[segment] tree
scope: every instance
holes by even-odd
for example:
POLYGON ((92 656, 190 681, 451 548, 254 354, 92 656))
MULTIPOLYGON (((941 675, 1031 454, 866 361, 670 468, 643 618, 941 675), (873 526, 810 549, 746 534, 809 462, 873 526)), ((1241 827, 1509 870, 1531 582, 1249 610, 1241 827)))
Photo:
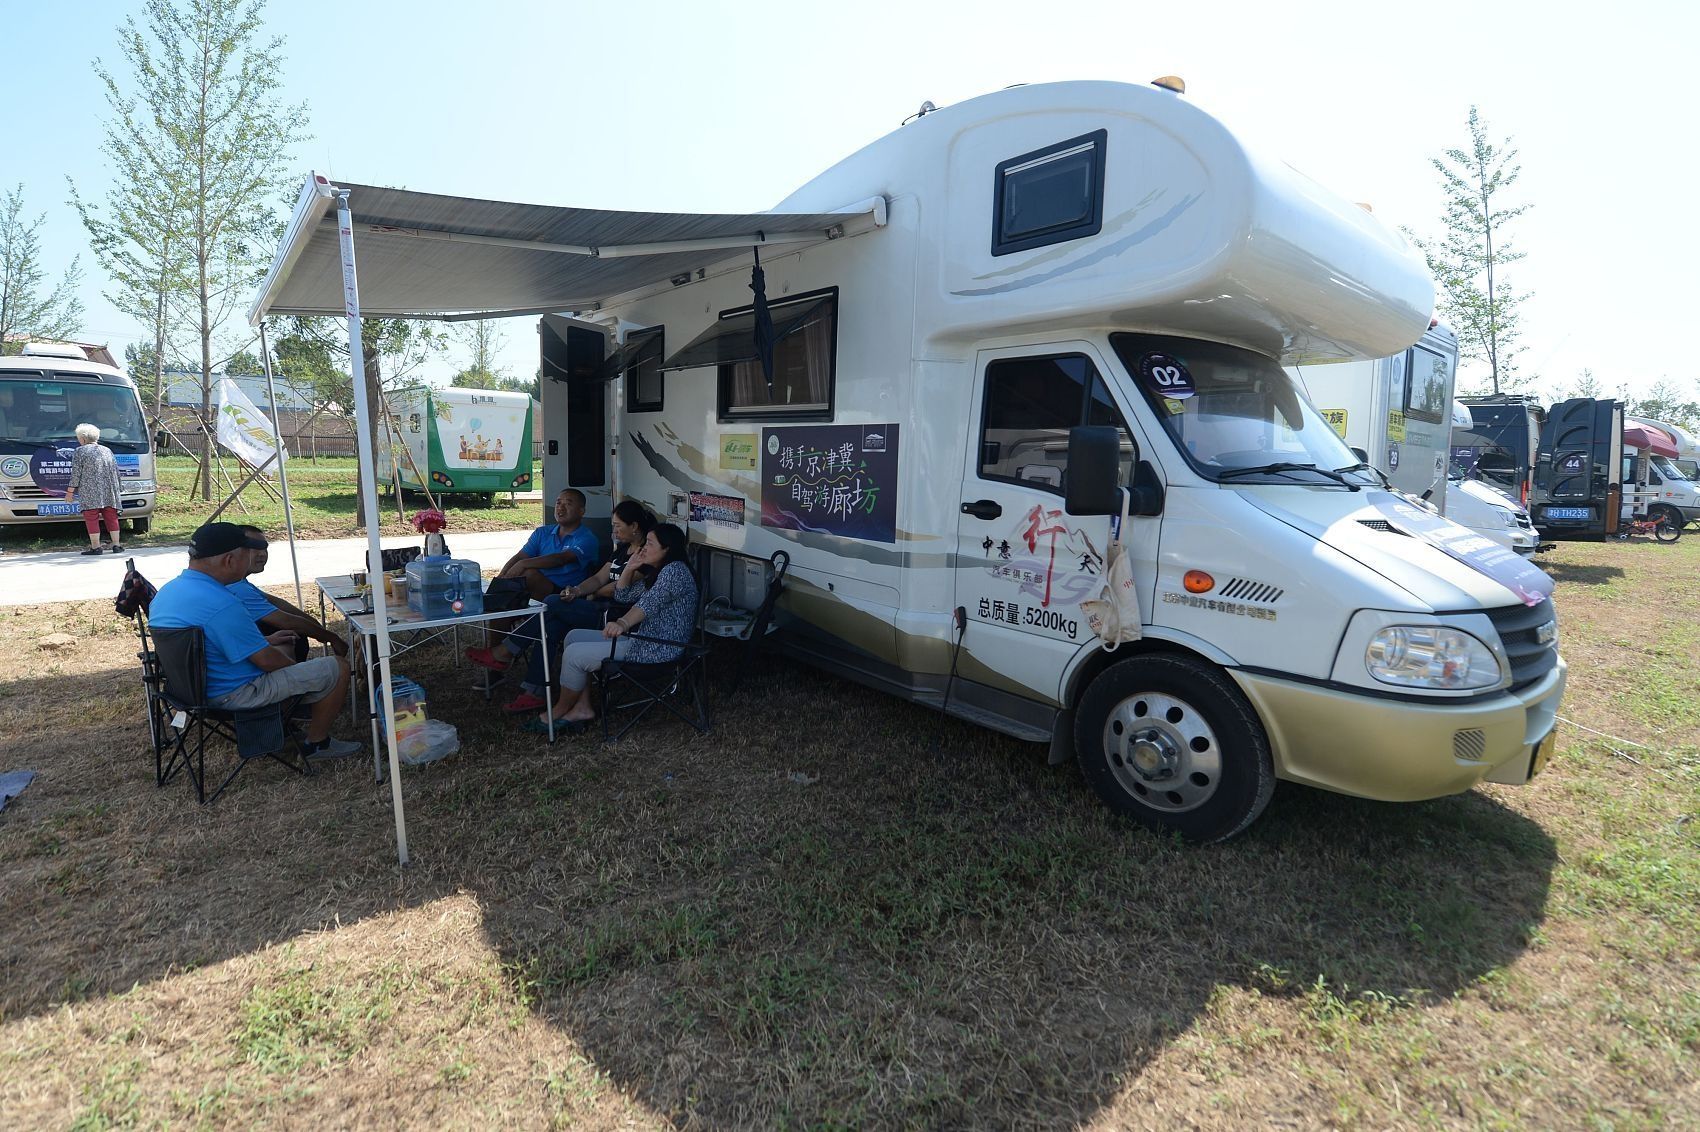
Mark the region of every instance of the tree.
POLYGON ((539 384, 537 379, 525 380, 510 378, 502 378, 497 383, 497 388, 501 390, 523 392, 535 399, 539 397, 539 384))
MULTIPOLYGON (((469 321, 455 325, 450 332, 453 339, 468 350, 470 357, 466 372, 479 371, 497 380, 504 375, 497 363, 497 357, 506 340, 506 336, 495 321, 481 319, 469 321)), ((479 387, 492 389, 493 385, 479 387)))
POLYGON ((263 374, 264 370, 261 361, 255 354, 244 348, 233 354, 225 363, 223 367, 224 373, 234 376, 253 376, 263 374))
MULTIPOLYGON (((180 301, 189 308, 199 347, 203 421, 211 422, 215 337, 264 272, 264 250, 276 241, 275 202, 286 196, 289 151, 304 138, 305 104, 286 106, 280 102, 283 39, 262 37, 263 0, 146 0, 144 25, 129 17, 118 31, 133 94, 97 64, 117 120, 109 124, 108 141, 121 151, 136 138, 156 148, 114 166, 119 201, 141 201, 160 188, 168 202, 149 226, 125 225, 122 210, 109 199, 106 237, 129 249, 136 266, 158 271, 154 310, 163 321, 165 309, 180 301)), ((202 499, 212 498, 211 438, 203 433, 202 499)), ((125 294, 139 282, 120 282, 125 294)))
MULTIPOLYGON (((1686 396, 1676 384, 1668 380, 1660 380, 1652 385, 1645 397, 1630 401, 1629 415, 1652 419, 1690 429, 1700 428, 1700 396, 1686 396)), ((1693 392, 1700 395, 1700 382, 1693 392)))
POLYGON ((25 215, 22 183, 0 198, 0 353, 9 353, 22 348, 21 337, 68 340, 80 331, 83 311, 76 293, 82 275, 78 258, 73 258, 57 285, 44 292, 48 272, 41 260, 39 232, 47 216, 43 213, 31 221, 25 215))
POLYGON ((1498 147, 1489 141, 1476 107, 1471 106, 1468 120, 1470 148, 1449 150, 1429 163, 1441 176, 1445 205, 1442 220, 1444 235, 1437 240, 1416 239, 1439 286, 1438 311, 1458 336, 1461 354, 1488 366, 1492 393, 1532 378, 1516 373, 1521 305, 1529 296, 1515 291, 1501 269, 1523 257, 1509 241, 1505 228, 1531 206, 1506 204, 1506 195, 1522 172, 1509 139, 1498 147))
POLYGON ((486 389, 496 389, 500 387, 500 382, 496 375, 488 370, 474 366, 459 372, 452 377, 450 384, 455 387, 486 389))

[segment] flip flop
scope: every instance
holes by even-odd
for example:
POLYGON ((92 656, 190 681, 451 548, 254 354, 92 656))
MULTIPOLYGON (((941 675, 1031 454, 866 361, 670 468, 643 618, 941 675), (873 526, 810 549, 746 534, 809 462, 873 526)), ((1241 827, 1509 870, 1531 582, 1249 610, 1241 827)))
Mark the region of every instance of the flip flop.
MULTIPOLYGON (((582 734, 588 727, 588 721, 575 721, 561 717, 554 720, 556 736, 582 734)), ((521 730, 528 733, 544 735, 549 735, 548 725, 544 721, 533 718, 527 721, 521 725, 521 730)))

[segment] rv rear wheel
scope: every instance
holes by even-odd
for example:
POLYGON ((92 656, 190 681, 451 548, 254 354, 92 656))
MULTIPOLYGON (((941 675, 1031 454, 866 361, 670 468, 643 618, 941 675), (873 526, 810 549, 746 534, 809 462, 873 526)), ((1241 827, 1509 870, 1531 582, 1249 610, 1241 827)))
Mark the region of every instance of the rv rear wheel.
POLYGON ((1087 689, 1076 712, 1075 745, 1083 775, 1109 807, 1158 832, 1177 832, 1189 841, 1207 843, 1225 840, 1243 831, 1266 808, 1275 783, 1268 740, 1251 707, 1220 668, 1186 656, 1152 655, 1132 658, 1109 666, 1087 689))

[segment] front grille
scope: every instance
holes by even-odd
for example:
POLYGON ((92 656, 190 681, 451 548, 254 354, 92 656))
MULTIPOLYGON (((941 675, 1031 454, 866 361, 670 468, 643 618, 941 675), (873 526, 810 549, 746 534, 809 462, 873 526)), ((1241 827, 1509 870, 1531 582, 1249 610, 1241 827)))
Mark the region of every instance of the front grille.
POLYGON ((1457 759, 1468 761, 1481 761, 1486 749, 1485 731, 1476 728, 1456 730, 1453 741, 1454 754, 1457 759))
POLYGON ((1486 614, 1495 626, 1510 664, 1512 677, 1511 690, 1515 691, 1533 684, 1557 666, 1558 656, 1556 632, 1550 642, 1542 643, 1539 634, 1540 627, 1551 621, 1556 624, 1554 608, 1550 598, 1533 607, 1519 605, 1488 610, 1486 614))
POLYGON ((1516 516, 1517 525, 1521 528, 1527 530, 1533 530, 1533 525, 1531 520, 1527 513, 1518 513, 1516 516))
POLYGON ((45 491, 33 484, 14 483, 11 487, 11 497, 19 500, 34 499, 58 499, 60 496, 51 496, 45 491))

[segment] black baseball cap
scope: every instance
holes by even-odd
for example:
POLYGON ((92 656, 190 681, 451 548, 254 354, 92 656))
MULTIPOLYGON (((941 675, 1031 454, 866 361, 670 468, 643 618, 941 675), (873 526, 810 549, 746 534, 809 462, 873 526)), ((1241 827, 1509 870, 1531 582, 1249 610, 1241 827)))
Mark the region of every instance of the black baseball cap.
POLYGON ((245 532, 240 525, 224 522, 212 522, 203 525, 195 530, 190 537, 189 552, 190 559, 204 559, 243 549, 261 550, 266 548, 267 543, 245 532))

